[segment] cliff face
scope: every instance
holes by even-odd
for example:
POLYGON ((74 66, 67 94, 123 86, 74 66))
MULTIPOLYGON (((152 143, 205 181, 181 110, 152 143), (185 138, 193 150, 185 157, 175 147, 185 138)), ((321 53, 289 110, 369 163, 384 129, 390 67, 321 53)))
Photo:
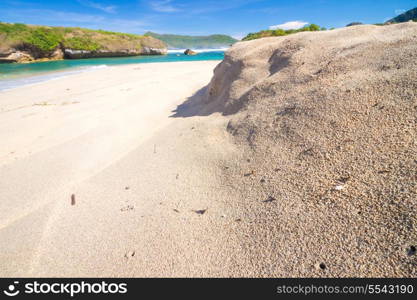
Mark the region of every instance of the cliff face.
POLYGON ((417 230, 412 224, 417 224, 416 187, 417 155, 417 23, 403 23, 389 26, 362 25, 322 32, 307 32, 281 37, 260 39, 238 43, 228 50, 222 63, 218 65, 204 99, 200 116, 219 111, 231 119, 226 129, 251 161, 242 162, 241 181, 231 182, 255 223, 240 227, 243 235, 256 238, 242 240, 252 267, 256 265, 247 276, 298 277, 332 276, 361 277, 417 277, 413 248, 417 241, 417 230))
POLYGON ((162 55, 167 53, 166 45, 161 41, 153 37, 94 30, 74 28, 35 26, 30 26, 22 24, 14 24, 0 23, 0 62, 26 62, 46 60, 104 57, 133 56, 140 55, 162 55))
POLYGON ((0 48, 0 63, 27 63, 37 61, 59 60, 64 59, 64 54, 63 50, 59 47, 50 52, 43 55, 36 52, 29 48, 17 47, 15 48, 0 48))
POLYGON ((107 50, 98 50, 94 51, 84 50, 64 49, 64 57, 70 59, 94 58, 103 57, 120 57, 127 56, 150 55, 163 55, 167 53, 167 51, 162 49, 158 48, 143 47, 141 50, 131 49, 107 50))

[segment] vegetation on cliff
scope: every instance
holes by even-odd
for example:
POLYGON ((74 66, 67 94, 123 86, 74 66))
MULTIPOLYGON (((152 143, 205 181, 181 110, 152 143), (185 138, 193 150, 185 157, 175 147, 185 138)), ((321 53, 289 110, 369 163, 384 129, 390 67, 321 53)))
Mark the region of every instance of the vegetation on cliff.
POLYGON ((241 41, 246 41, 256 39, 267 37, 283 36, 295 33, 309 31, 314 31, 327 30, 315 24, 309 24, 311 25, 307 25, 302 28, 298 29, 285 30, 281 29, 269 30, 263 30, 259 32, 254 33, 250 33, 245 37, 241 41))
POLYGON ((406 22, 411 20, 415 22, 417 22, 417 7, 416 7, 405 12, 392 19, 388 20, 387 23, 397 23, 406 22))
POLYGON ((30 52, 36 58, 48 56, 52 52, 58 48, 65 49, 92 51, 99 51, 118 52, 123 51, 140 52, 144 47, 151 48, 167 48, 164 43, 154 38, 140 35, 113 32, 101 30, 95 30, 72 27, 55 27, 28 25, 16 23, 13 24, 0 22, 0 54, 13 52, 15 50, 30 52))
POLYGON ((212 48, 225 47, 229 46, 237 41, 237 40, 227 35, 218 34, 206 36, 192 36, 182 35, 164 34, 160 34, 152 32, 148 32, 144 35, 153 37, 158 39, 166 43, 169 48, 183 49, 188 48, 196 49, 207 48, 212 48))

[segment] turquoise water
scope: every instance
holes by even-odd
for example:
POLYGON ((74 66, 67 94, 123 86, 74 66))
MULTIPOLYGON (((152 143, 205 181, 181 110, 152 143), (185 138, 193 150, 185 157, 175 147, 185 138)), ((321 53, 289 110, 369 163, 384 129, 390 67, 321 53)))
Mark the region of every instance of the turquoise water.
POLYGON ((129 57, 107 58, 79 59, 55 61, 24 64, 0 64, 0 90, 4 90, 20 86, 57 78, 81 72, 93 70, 97 68, 104 68, 107 66, 142 63, 167 62, 190 61, 215 60, 222 60, 224 56, 224 51, 210 51, 206 52, 201 52, 194 56, 188 56, 181 53, 171 53, 161 56, 139 56, 129 57))

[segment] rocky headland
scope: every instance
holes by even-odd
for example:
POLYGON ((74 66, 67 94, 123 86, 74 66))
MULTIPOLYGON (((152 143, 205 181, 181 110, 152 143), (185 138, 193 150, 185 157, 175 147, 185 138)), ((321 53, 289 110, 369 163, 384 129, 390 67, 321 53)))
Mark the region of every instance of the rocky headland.
POLYGON ((0 23, 0 63, 24 63, 38 61, 66 59, 92 58, 99 57, 112 57, 146 55, 163 55, 167 53, 167 48, 164 42, 149 36, 144 36, 78 28, 52 27, 26 25, 24 24, 16 24, 0 23))

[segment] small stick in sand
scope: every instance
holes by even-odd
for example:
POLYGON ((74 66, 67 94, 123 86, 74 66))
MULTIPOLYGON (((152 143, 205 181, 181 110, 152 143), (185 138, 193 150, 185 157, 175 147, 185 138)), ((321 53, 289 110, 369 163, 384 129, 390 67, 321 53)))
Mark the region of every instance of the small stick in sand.
POLYGON ((75 204, 75 194, 72 194, 71 197, 71 205, 74 206, 75 204))
POLYGON ((271 196, 269 196, 268 199, 267 199, 262 202, 266 203, 276 201, 276 198, 275 198, 271 196))
POLYGON ((245 177, 247 177, 255 174, 255 172, 256 171, 252 170, 248 173, 244 174, 245 177))

